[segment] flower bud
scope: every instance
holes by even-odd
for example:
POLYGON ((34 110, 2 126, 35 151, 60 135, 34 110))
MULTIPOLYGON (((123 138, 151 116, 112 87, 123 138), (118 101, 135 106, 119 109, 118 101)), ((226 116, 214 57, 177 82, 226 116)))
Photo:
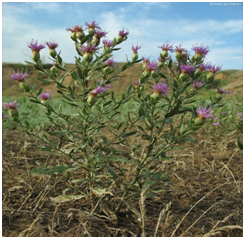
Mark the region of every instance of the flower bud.
POLYGON ((199 117, 194 120, 194 125, 199 126, 203 125, 205 121, 205 119, 199 117))
POLYGON ((161 59, 165 60, 165 59, 168 55, 168 51, 167 50, 163 50, 161 54, 160 52, 160 55, 161 59))
POLYGON ((96 96, 93 94, 89 94, 87 101, 87 104, 88 102, 89 106, 93 106, 95 104, 96 100, 96 96))
POLYGON ((156 100, 158 100, 160 97, 160 93, 156 91, 155 91, 149 96, 152 98, 156 100))
POLYGON ((86 63, 90 63, 93 59, 93 54, 89 53, 88 53, 85 52, 83 56, 83 58, 86 63))
POLYGON ((76 32, 71 32, 70 37, 73 41, 76 41, 76 32))
POLYGON ((210 72, 207 74, 207 78, 208 82, 212 82, 214 79, 214 73, 210 72))
POLYGON ((10 116, 13 117, 18 117, 19 114, 17 109, 11 109, 8 111, 10 116))
POLYGON ((85 35, 83 31, 78 31, 80 32, 76 32, 75 36, 77 40, 78 39, 81 41, 85 36, 85 35))
POLYGON ((181 61, 183 58, 183 56, 181 52, 176 52, 175 57, 177 60, 177 61, 181 61))
POLYGON ((49 55, 54 58, 56 57, 57 53, 55 49, 50 49, 49 51, 49 55))
POLYGON ((36 51, 33 51, 31 57, 33 61, 37 63, 39 60, 40 62, 40 53, 36 51))
POLYGON ((26 91, 24 92, 29 92, 30 90, 29 84, 25 82, 20 82, 19 84, 20 88, 24 89, 26 91))
POLYGON ((132 57, 132 61, 136 61, 138 58, 138 53, 133 53, 132 57))
POLYGON ((151 74, 151 72, 144 70, 142 74, 142 77, 149 77, 151 74))
POLYGON ((186 73, 181 73, 179 77, 180 81, 182 82, 186 80, 188 76, 186 73))

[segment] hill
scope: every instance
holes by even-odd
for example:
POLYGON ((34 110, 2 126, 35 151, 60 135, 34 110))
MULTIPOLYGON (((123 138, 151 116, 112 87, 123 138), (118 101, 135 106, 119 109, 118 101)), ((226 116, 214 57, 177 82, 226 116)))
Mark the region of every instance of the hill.
MULTIPOLYGON (((2 96, 8 96, 23 97, 23 90, 19 88, 18 84, 13 80, 9 77, 13 70, 22 69, 27 70, 31 72, 27 79, 28 83, 32 84, 36 83, 36 89, 43 88, 49 90, 53 92, 54 96, 57 95, 56 90, 54 84, 48 84, 41 81, 37 80, 37 78, 43 78, 44 75, 36 70, 35 70, 33 66, 27 65, 18 64, 2 63, 2 96)), ((229 91, 233 92, 243 87, 243 70, 224 70, 219 72, 215 76, 215 81, 214 88, 218 85, 229 91)), ((139 74, 143 64, 135 64, 132 68, 128 69, 119 75, 126 76, 117 81, 112 83, 111 85, 114 92, 119 94, 125 91, 129 85, 131 81, 137 80, 139 74)), ((70 70, 75 66, 72 64, 67 64, 65 69, 70 70)), ((65 81, 68 85, 71 83, 72 79, 69 75, 65 81)), ((49 70, 52 65, 46 64, 44 66, 46 70, 49 70)), ((120 68, 124 63, 119 63, 120 68)))

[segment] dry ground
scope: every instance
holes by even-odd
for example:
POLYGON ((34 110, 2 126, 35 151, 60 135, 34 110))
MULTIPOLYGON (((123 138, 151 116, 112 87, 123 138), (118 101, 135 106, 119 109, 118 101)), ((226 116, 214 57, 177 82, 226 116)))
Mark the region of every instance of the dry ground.
POLYGON ((55 156, 48 156, 35 148, 41 143, 28 138, 21 132, 15 129, 3 132, 3 175, 2 180, 3 220, 2 224, 3 236, 40 236, 57 237, 108 236, 112 237, 119 236, 192 236, 242 236, 243 214, 242 200, 243 196, 243 161, 235 142, 237 135, 236 131, 232 132, 224 137, 219 142, 203 130, 192 137, 197 140, 197 144, 185 143, 182 149, 177 150, 172 153, 173 158, 162 164, 162 168, 167 172, 171 179, 166 185, 163 193, 154 199, 146 198, 143 204, 145 208, 145 218, 140 220, 142 202, 135 202, 134 206, 138 214, 127 211, 121 212, 116 224, 102 218, 88 214, 89 203, 83 199, 57 204, 53 203, 51 198, 61 194, 64 186, 62 177, 58 176, 36 176, 29 174, 29 170, 45 165, 52 165, 66 163, 65 159, 55 156), (144 227, 141 226, 144 219, 144 227))

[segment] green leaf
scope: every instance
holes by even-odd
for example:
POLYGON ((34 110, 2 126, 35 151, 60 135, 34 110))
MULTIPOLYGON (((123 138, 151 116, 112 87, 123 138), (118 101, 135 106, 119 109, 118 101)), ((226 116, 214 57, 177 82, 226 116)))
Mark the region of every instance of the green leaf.
POLYGON ((55 174, 64 173, 68 171, 74 170, 79 168, 80 167, 75 167, 67 165, 56 165, 58 166, 54 166, 50 168, 46 167, 43 167, 32 170, 30 172, 35 175, 42 175, 42 174, 46 175, 50 175, 55 174))
POLYGON ((121 136, 123 138, 124 138, 128 137, 137 133, 139 131, 133 131, 126 133, 121 136))
POLYGON ((53 149, 49 147, 44 147, 46 148, 38 148, 39 150, 44 151, 51 151, 53 149))
POLYGON ((48 134, 53 136, 57 136, 68 135, 66 134, 70 131, 65 130, 67 131, 60 131, 52 132, 48 132, 48 134))
POLYGON ((243 144, 238 136, 237 143, 238 147, 242 150, 243 150, 243 144))

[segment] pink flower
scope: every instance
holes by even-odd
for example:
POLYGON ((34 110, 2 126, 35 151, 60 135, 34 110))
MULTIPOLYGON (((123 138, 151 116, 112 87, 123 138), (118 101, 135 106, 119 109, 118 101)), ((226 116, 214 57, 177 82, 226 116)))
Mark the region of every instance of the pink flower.
POLYGON ((183 52, 187 53, 187 50, 181 47, 181 45, 177 46, 176 46, 174 51, 177 52, 182 53, 183 52))
POLYGON ((17 103, 17 101, 12 101, 9 103, 3 103, 3 105, 2 105, 5 109, 10 110, 17 110, 17 109, 20 105, 21 104, 17 103))
POLYGON ((161 45, 163 46, 157 46, 163 50, 161 51, 167 51, 174 52, 173 45, 171 45, 167 43, 165 44, 161 45))
POLYGON ((98 48, 97 48, 95 44, 91 46, 88 42, 87 46, 81 45, 80 48, 83 52, 92 54, 98 51, 100 49, 98 48))
POLYGON ((102 29, 98 26, 99 24, 100 23, 96 23, 94 20, 90 23, 87 23, 86 21, 85 25, 89 28, 87 29, 96 29, 94 28, 102 29))
POLYGON ((94 30, 94 35, 96 39, 99 39, 105 36, 106 36, 106 35, 108 32, 98 30, 94 30))
POLYGON ((195 71, 196 70, 195 67, 190 64, 186 65, 180 65, 180 70, 181 68, 182 73, 190 73, 195 71))
POLYGON ((77 25, 75 26, 71 27, 73 28, 66 28, 67 31, 71 31, 72 33, 75 32, 75 33, 78 32, 83 32, 82 26, 77 25))
POLYGON ((203 84, 204 83, 195 81, 193 84, 193 88, 197 89, 201 87, 203 84))
POLYGON ((165 82, 161 82, 159 83, 155 83, 153 87, 154 93, 165 95, 169 94, 168 93, 169 88, 170 89, 165 82))
POLYGON ((103 40, 102 43, 104 44, 105 48, 111 48, 113 45, 113 41, 107 40, 103 40))
POLYGON ((220 94, 224 94, 222 93, 226 94, 230 94, 230 92, 222 89, 218 87, 217 88, 217 93, 220 94))
POLYGON ((152 62, 148 61, 150 62, 147 62, 145 70, 149 72, 154 71, 156 71, 157 73, 158 69, 158 63, 157 65, 156 61, 153 60, 152 62))
POLYGON ((203 107, 205 106, 201 107, 201 105, 196 111, 197 115, 198 113, 198 118, 203 119, 212 119, 213 117, 214 116, 210 113, 212 106, 209 106, 209 108, 203 107))
POLYGON ((216 122, 212 125, 216 126, 220 126, 220 123, 218 122, 216 122))
POLYGON ((209 51, 209 47, 208 46, 204 47, 203 45, 200 46, 195 46, 192 48, 191 48, 194 52, 195 50, 195 54, 200 55, 201 55, 203 59, 207 54, 209 51))
POLYGON ((115 67, 116 63, 112 58, 110 59, 109 59, 103 63, 111 67, 115 67))
POLYGON ((13 71, 13 74, 10 75, 10 78, 16 81, 20 82, 24 82, 25 78, 31 73, 29 72, 23 73, 23 69, 20 73, 19 69, 17 70, 18 72, 13 71))
POLYGON ((58 43, 57 43, 54 41, 49 41, 51 42, 46 42, 46 44, 49 48, 50 49, 54 49, 58 47, 58 43))
POLYGON ((137 51, 142 47, 136 46, 137 47, 132 46, 132 49, 133 53, 137 53, 137 51))
POLYGON ((214 73, 215 73, 220 70, 221 70, 222 67, 220 66, 216 66, 208 65, 208 68, 209 72, 214 73))
POLYGON ((52 93, 48 91, 43 91, 42 93, 37 96, 41 99, 41 102, 46 102, 47 100, 51 100, 52 98, 52 93))
POLYGON ((98 88, 96 88, 89 93, 90 94, 94 96, 97 96, 95 95, 99 94, 103 93, 111 88, 111 86, 109 85, 107 85, 104 87, 100 85, 98 86, 96 87, 98 88))
POLYGON ((127 36, 129 33, 129 32, 122 30, 120 31, 119 32, 119 36, 123 37, 123 38, 127 36))
POLYGON ((33 52, 38 52, 44 48, 45 48, 45 45, 41 44, 38 44, 38 41, 34 41, 32 38, 32 41, 27 45, 32 51, 33 52))

